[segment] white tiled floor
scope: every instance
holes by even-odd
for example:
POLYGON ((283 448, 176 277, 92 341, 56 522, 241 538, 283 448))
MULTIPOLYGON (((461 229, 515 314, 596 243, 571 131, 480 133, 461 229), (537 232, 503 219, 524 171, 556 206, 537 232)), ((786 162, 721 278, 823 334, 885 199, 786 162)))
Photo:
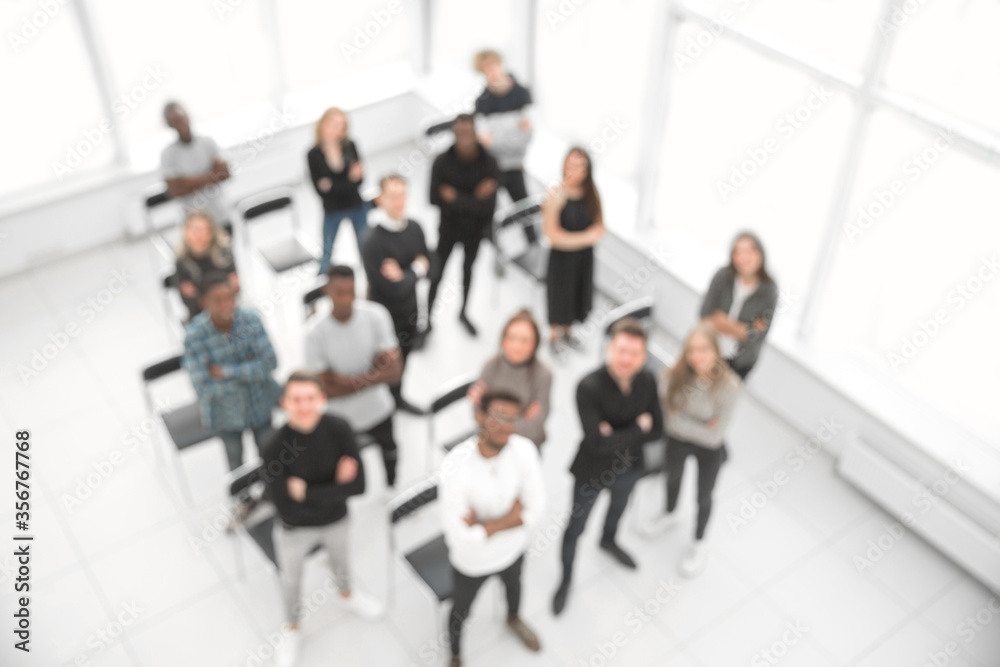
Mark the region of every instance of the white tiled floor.
MULTIPOLYGON (((271 664, 269 639, 282 620, 275 572, 250 542, 212 532, 211 523, 222 513, 224 458, 218 441, 185 452, 181 461, 196 498, 192 507, 181 501, 173 453, 157 439, 141 395, 139 368, 176 350, 158 292, 157 277, 164 263, 146 241, 115 244, 0 282, 0 332, 5 352, 0 372, 0 432, 32 429, 34 465, 33 651, 29 659, 11 649, 9 639, 0 649, 0 665, 205 666, 271 664), (22 381, 17 370, 71 321, 80 329, 35 377, 22 381), (79 305, 99 296, 116 269, 130 273, 129 286, 91 317, 79 305), (239 575, 234 547, 242 552, 245 572, 239 575)), ((544 466, 551 495, 549 517, 527 566, 522 613, 541 635, 544 651, 529 655, 503 630, 500 585, 486 585, 464 634, 467 665, 495 665, 727 667, 733 665, 898 667, 931 664, 968 667, 1000 666, 1000 620, 987 606, 995 597, 919 538, 906 533, 874 564, 860 573, 856 561, 893 521, 834 474, 832 461, 822 453, 795 471, 784 457, 806 439, 748 398, 739 407, 729 441, 732 457, 720 476, 710 537, 714 549, 708 570, 693 582, 678 578, 675 567, 693 527, 694 491, 690 474, 681 499, 687 523, 653 542, 634 536, 635 502, 620 536, 641 564, 637 572, 622 571, 595 547, 606 500, 602 498, 580 543, 577 577, 565 615, 555 619, 548 610, 558 566, 559 518, 569 506, 570 479, 567 469, 580 433, 572 398, 576 380, 596 365, 598 340, 590 340, 588 350, 557 366, 544 466), (789 473, 789 482, 750 517, 747 502, 778 469, 789 473), (959 654, 941 663, 950 641, 959 654), (665 604, 655 597, 677 585, 665 604)), ((441 610, 396 562, 392 606, 381 622, 364 622, 321 600, 304 626, 303 665, 388 666, 444 665, 448 659, 441 610)), ((476 369, 496 348, 500 323, 519 306, 539 303, 537 290, 513 270, 503 280, 495 302, 492 251, 484 246, 477 270, 472 316, 482 331, 474 340, 454 326, 455 302, 442 290, 443 307, 428 348, 412 356, 404 390, 411 399, 422 404, 437 385, 476 369)), ((353 571, 358 584, 384 599, 389 594, 385 500, 379 456, 366 452, 372 489, 352 504, 353 571)), ((275 281, 257 261, 239 254, 250 301, 258 304, 276 288, 287 295, 264 319, 279 351, 279 378, 300 362, 303 328, 297 299, 308 281, 275 281)), ((423 420, 403 414, 397 418, 403 486, 425 473, 426 431, 423 420)), ((425 203, 425 178, 411 183, 412 215, 423 222, 433 245, 435 216, 425 203)), ((11 556, 0 556, 0 604, 7 615, 13 607, 11 556)), ((158 389, 158 399, 174 405, 192 395, 181 377, 158 389)), ((318 239, 318 207, 311 193, 301 190, 307 233, 318 239)), ((640 484, 641 507, 650 509, 663 502, 660 478, 640 484)), ((353 231, 345 224, 336 249, 337 258, 356 264, 353 231)), ((430 515, 401 533, 404 542, 427 536, 436 528, 430 515)), ((306 591, 319 590, 325 575, 320 557, 309 567, 306 591)), ((395 164, 395 153, 372 157, 371 174, 395 164)), ((455 260, 448 273, 453 289, 460 277, 455 260)), ((0 525, 10 526, 12 511, 2 507, 0 525)))

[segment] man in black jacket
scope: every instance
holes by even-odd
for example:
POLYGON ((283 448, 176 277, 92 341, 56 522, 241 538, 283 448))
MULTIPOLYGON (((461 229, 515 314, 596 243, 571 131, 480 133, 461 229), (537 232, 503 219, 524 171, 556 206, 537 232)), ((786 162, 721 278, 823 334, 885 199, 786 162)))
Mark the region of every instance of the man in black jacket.
MULTIPOLYGON (((392 318, 399 344, 405 371, 406 360, 416 341, 418 316, 417 282, 428 273, 430 266, 423 230, 418 223, 405 217, 407 185, 403 177, 396 174, 389 174, 381 179, 381 192, 376 201, 377 207, 368 216, 370 227, 361 246, 361 254, 369 285, 369 300, 381 304, 387 308, 392 318)), ((422 414, 421 410, 403 399, 400 383, 390 386, 397 408, 415 414, 422 414)))
POLYGON ((428 323, 425 332, 430 332, 435 299, 449 256, 456 243, 462 243, 464 250, 463 277, 463 296, 459 319, 471 335, 476 335, 476 329, 467 316, 466 310, 471 284, 473 266, 481 240, 488 231, 493 218, 496 204, 496 193, 500 172, 496 161, 477 140, 473 116, 461 113, 452 124, 456 143, 437 157, 433 163, 430 188, 430 202, 440 208, 439 240, 436 251, 437 259, 431 282, 428 300, 428 323))
POLYGON ((301 584, 305 559, 318 544, 327 551, 335 585, 339 592, 334 598, 359 615, 376 619, 381 613, 381 605, 368 595, 352 588, 347 566, 347 498, 365 492, 365 477, 353 431, 345 420, 322 412, 327 399, 318 376, 306 371, 296 371, 287 380, 281 402, 288 415, 288 423, 274 433, 262 454, 265 481, 279 517, 275 522, 274 537, 275 552, 280 570, 286 620, 285 639, 275 648, 278 667, 294 666, 298 652, 301 584))
POLYGON ((571 517, 563 537, 562 550, 563 579, 553 599, 553 613, 558 615, 564 609, 571 580, 577 540, 584 530, 588 516, 601 490, 607 488, 611 497, 600 544, 601 548, 626 567, 637 568, 636 562, 616 542, 616 531, 631 492, 643 472, 643 444, 661 437, 663 433, 663 421, 655 376, 643 367, 646 360, 646 332, 635 318, 624 318, 612 327, 606 365, 584 377, 577 387, 577 405, 583 430, 583 438, 570 469, 575 479, 571 517))

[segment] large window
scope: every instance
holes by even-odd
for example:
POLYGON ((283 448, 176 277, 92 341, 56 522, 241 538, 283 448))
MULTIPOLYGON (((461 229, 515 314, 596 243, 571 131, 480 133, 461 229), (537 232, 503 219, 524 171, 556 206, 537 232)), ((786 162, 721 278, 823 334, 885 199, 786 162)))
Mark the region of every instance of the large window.
POLYGON ((172 132, 164 127, 162 110, 165 100, 176 100, 188 108, 195 131, 210 134, 222 145, 239 142, 255 125, 251 119, 244 124, 231 122, 233 117, 246 117, 249 111, 266 105, 273 99, 274 63, 261 15, 261 1, 246 0, 239 3, 180 0, 169 2, 138 3, 127 0, 94 0, 89 3, 101 48, 107 57, 116 117, 134 167, 142 169, 155 168, 159 162, 159 152, 172 138, 172 132))
POLYGON ((74 5, 54 3, 45 11, 39 3, 0 3, 0 25, 3 29, 5 46, 0 49, 0 86, 7 93, 0 112, 0 143, 5 157, 0 161, 0 197, 24 190, 53 188, 111 164, 114 156, 113 140, 109 132, 111 119, 106 118, 74 12, 74 5))
POLYGON ((735 233, 748 228, 762 237, 770 268, 790 301, 806 292, 835 189, 852 111, 851 97, 827 83, 816 80, 791 67, 766 58, 721 36, 697 53, 684 50, 688 40, 697 40, 704 27, 685 22, 678 32, 679 53, 687 56, 674 59, 671 74, 672 88, 655 210, 658 226, 672 236, 683 235, 722 260, 735 233))
POLYGON ((598 165, 624 178, 637 178, 636 163, 645 141, 642 135, 643 111, 648 104, 650 55, 653 51, 654 39, 662 31, 654 26, 658 0, 629 0, 576 3, 560 0, 540 0, 538 4, 536 48, 537 52, 535 98, 545 125, 567 141, 589 147, 598 165))
POLYGON ((1000 428, 995 387, 1000 375, 1000 349, 995 345, 997 315, 1000 311, 1000 229, 996 222, 995 193, 1000 190, 1000 170, 958 149, 948 132, 935 133, 913 125, 890 110, 873 114, 855 186, 835 252, 836 258, 815 331, 815 343, 827 349, 842 351, 881 370, 906 389, 939 408, 986 440, 996 442, 1000 428))

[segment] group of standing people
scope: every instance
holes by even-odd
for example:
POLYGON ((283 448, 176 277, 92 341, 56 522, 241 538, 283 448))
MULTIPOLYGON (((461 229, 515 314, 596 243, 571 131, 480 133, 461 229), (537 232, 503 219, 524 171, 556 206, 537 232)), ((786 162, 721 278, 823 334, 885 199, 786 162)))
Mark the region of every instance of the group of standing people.
MULTIPOLYGON (((423 412, 402 397, 401 386, 407 358, 432 329, 434 305, 446 262, 457 244, 464 246, 463 285, 459 322, 473 336, 478 332, 467 311, 478 244, 488 236, 501 186, 516 202, 527 195, 522 161, 531 134, 530 93, 505 71, 498 54, 483 51, 475 60, 488 85, 476 103, 477 116, 459 115, 452 124, 456 142, 433 162, 429 200, 442 210, 436 252, 429 251, 421 225, 407 216, 407 181, 396 173, 381 177, 378 197, 366 203, 358 191, 364 176, 361 155, 348 133, 348 117, 337 108, 326 111, 316 126, 316 143, 307 156, 313 184, 324 205, 322 272, 332 312, 313 323, 304 342, 307 369, 291 373, 282 388, 274 381, 277 356, 257 313, 236 305, 240 286, 224 224, 229 220, 218 201, 200 191, 229 177, 214 143, 193 135, 183 109, 171 104, 164 112, 179 141, 164 152, 164 171, 170 193, 192 203, 177 261, 177 284, 190 312, 183 361, 198 394, 203 423, 223 438, 230 469, 241 466, 243 431, 251 430, 268 474, 268 494, 278 512, 274 539, 282 586, 286 639, 278 649, 278 665, 294 665, 299 651, 302 563, 317 544, 328 552, 340 604, 369 619, 381 615, 381 603, 352 584, 347 559, 347 500, 371 487, 357 448, 362 433, 380 446, 388 489, 396 484, 400 452, 394 433, 395 411, 423 412), (331 263, 333 240, 345 217, 353 223, 368 285, 367 298, 358 298, 354 268, 331 263), (419 331, 417 284, 430 281, 427 326, 419 331), (288 422, 272 430, 272 408, 280 403, 288 422)), ((663 512, 643 523, 642 534, 651 538, 676 525, 678 497, 687 456, 697 459, 698 507, 692 542, 679 567, 684 575, 695 576, 706 566, 705 538, 716 480, 727 457, 725 434, 744 379, 755 364, 777 306, 777 289, 766 268, 763 246, 752 233, 743 233, 733 242, 729 263, 715 274, 701 308, 701 320, 685 340, 675 364, 658 379, 646 367, 647 333, 640 322, 627 317, 611 327, 604 363, 577 383, 575 399, 583 434, 570 469, 574 479, 570 513, 561 544, 562 574, 552 598, 552 613, 561 615, 569 600, 578 541, 601 490, 611 495, 598 546, 614 561, 630 569, 639 565, 618 540, 618 526, 633 488, 644 472, 644 454, 650 442, 665 441, 666 501, 663 512)), ((520 310, 503 327, 499 351, 485 363, 469 394, 479 431, 445 456, 439 502, 455 585, 448 627, 452 667, 461 665, 461 630, 483 581, 496 574, 506 586, 509 628, 530 650, 541 650, 541 641, 519 615, 524 558, 533 529, 544 519, 548 498, 541 467, 554 373, 538 356, 545 337, 530 310, 520 310)), ((548 288, 548 342, 555 358, 583 345, 571 326, 587 319, 593 304, 594 248, 606 230, 589 154, 575 147, 565 156, 562 181, 548 192, 542 208, 542 230, 551 245, 548 288)))

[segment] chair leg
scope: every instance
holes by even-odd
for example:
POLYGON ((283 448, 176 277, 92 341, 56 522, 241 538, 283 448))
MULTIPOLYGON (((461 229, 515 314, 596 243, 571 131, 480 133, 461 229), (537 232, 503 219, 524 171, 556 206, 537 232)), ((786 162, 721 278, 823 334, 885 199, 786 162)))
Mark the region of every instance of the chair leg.
POLYGON ((235 530, 231 536, 234 552, 234 561, 236 568, 238 580, 243 581, 246 579, 246 575, 245 560, 242 551, 242 546, 240 543, 240 530, 235 530))
POLYGON ((189 507, 194 504, 189 482, 181 460, 180 452, 178 451, 174 457, 175 466, 183 498, 185 505, 189 507))

